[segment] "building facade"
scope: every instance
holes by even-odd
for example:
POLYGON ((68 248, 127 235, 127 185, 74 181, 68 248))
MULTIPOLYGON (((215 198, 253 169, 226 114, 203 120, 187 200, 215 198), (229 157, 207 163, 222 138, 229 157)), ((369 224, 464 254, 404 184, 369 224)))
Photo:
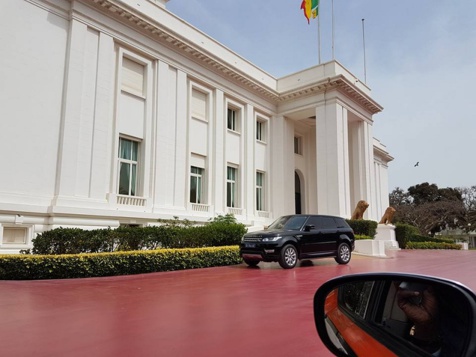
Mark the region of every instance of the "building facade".
POLYGON ((0 60, 1 92, 0 146, 4 154, 0 184, 0 252, 14 252, 30 247, 35 234, 58 227, 103 228, 124 225, 155 225, 158 219, 184 218, 204 222, 216 216, 231 213, 248 226, 263 226, 282 214, 302 213, 334 214, 349 218, 357 202, 362 199, 370 203, 365 218, 378 220, 388 205, 387 163, 392 160, 385 147, 372 136, 373 116, 383 108, 371 98, 371 90, 335 60, 280 78, 273 77, 168 11, 164 0, 3 0, 1 10, 5 15, 0 30, 4 54, 0 60))

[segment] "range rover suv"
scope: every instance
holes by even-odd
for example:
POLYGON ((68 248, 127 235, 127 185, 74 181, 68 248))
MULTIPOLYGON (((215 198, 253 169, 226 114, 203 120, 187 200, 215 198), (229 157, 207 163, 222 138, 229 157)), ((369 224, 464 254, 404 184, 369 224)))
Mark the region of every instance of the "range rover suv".
POLYGON ((248 233, 243 236, 240 248, 240 255, 246 264, 250 266, 256 266, 260 261, 269 262, 278 262, 282 268, 289 269, 294 268, 299 259, 309 259, 323 257, 334 257, 338 264, 347 264, 351 258, 351 253, 354 249, 354 232, 343 218, 325 215, 288 215, 279 218, 269 226, 266 230, 248 233))

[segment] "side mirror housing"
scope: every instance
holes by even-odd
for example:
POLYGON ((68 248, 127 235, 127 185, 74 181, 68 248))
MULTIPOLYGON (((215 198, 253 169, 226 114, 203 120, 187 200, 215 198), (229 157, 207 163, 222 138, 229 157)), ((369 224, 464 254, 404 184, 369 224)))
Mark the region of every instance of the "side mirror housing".
POLYGON ((315 226, 313 225, 305 225, 304 229, 307 233, 308 232, 315 228, 315 226))
POLYGON ((337 356, 476 356, 476 330, 475 326, 476 308, 476 295, 468 288, 456 282, 437 278, 407 274, 377 273, 379 274, 358 274, 341 277, 328 281, 317 290, 314 299, 314 314, 317 331, 327 348, 337 356))

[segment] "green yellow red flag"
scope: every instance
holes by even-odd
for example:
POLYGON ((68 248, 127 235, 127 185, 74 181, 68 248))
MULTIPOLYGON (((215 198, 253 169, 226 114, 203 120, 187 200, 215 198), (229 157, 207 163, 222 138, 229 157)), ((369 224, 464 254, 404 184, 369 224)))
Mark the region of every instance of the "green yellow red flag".
POLYGON ((301 4, 301 8, 303 11, 308 23, 310 22, 310 18, 316 18, 318 15, 319 0, 303 0, 301 4))

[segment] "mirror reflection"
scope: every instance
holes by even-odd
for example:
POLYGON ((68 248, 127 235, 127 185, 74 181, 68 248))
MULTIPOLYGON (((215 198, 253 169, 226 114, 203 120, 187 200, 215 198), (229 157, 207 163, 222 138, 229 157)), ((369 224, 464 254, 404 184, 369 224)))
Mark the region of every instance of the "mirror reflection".
POLYGON ((444 284, 430 283, 423 281, 401 281, 388 279, 371 281, 361 280, 342 284, 330 292, 326 298, 324 309, 327 334, 334 345, 346 355, 356 356, 382 355, 412 355, 445 356, 460 356, 468 339, 467 335, 470 325, 470 314, 467 298, 458 290, 444 284))

